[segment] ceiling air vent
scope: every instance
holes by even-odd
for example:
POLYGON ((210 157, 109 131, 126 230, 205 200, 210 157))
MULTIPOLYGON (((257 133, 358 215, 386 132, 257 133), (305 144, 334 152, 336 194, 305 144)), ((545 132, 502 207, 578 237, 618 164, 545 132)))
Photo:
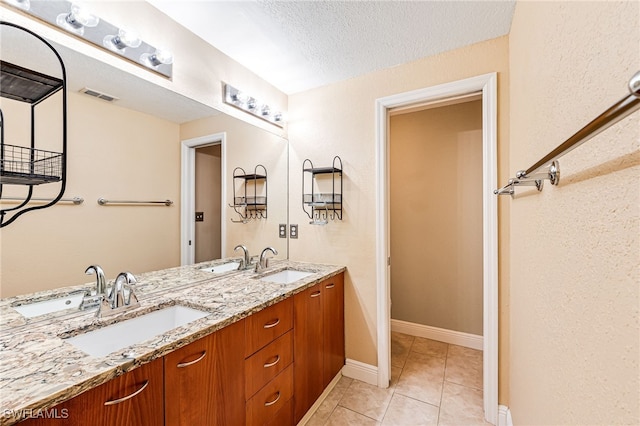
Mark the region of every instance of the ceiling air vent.
POLYGON ((112 102, 120 99, 117 97, 88 88, 84 87, 86 88, 81 89, 80 92, 93 97, 101 99, 110 102, 112 102))

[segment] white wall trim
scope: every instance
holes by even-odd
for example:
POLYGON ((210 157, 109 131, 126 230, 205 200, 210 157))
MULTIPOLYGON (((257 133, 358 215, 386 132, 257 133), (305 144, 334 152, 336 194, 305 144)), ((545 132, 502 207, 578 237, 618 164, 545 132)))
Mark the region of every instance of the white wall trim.
POLYGON ((226 236, 226 211, 225 207, 226 193, 226 133, 222 132, 182 141, 181 146, 181 238, 180 244, 181 260, 181 265, 192 265, 195 261, 195 245, 188 242, 195 240, 195 222, 192 220, 195 216, 195 148, 217 144, 221 144, 221 202, 221 256, 225 258, 226 236))
POLYGON ((378 385, 378 368, 375 366, 350 359, 346 359, 345 365, 342 369, 342 375, 346 377, 359 380, 366 383, 376 386, 378 385))
POLYGON ((467 333, 435 327, 393 319, 391 319, 391 331, 434 340, 478 350, 483 350, 483 336, 467 333))
POLYGON ((513 426, 513 423, 511 413, 509 408, 503 405, 500 405, 499 408, 498 422, 498 426, 513 426))
POLYGON ((388 387, 390 374, 390 283, 388 261, 390 252, 388 186, 388 110, 395 107, 407 106, 421 102, 444 99, 482 91, 483 147, 483 348, 483 390, 485 419, 492 424, 497 424, 498 418, 498 253, 497 198, 492 191, 497 185, 497 73, 490 73, 474 77, 377 99, 375 104, 376 136, 376 266, 377 312, 378 381, 379 387, 388 387))

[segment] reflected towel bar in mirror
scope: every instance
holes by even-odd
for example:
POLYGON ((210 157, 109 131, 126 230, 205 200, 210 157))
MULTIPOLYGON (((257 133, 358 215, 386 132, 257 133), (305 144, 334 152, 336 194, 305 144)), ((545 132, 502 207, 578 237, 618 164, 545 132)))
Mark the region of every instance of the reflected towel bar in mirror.
POLYGON ((162 205, 169 206, 173 205, 173 201, 168 199, 163 201, 146 201, 124 200, 108 200, 104 198, 99 198, 97 201, 99 205, 118 204, 122 205, 123 204, 139 204, 158 205, 162 205))

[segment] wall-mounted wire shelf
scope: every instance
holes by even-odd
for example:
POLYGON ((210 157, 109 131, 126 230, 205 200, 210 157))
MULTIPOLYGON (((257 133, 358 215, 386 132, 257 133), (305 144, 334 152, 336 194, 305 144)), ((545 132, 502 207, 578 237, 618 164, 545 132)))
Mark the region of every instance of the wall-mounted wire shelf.
MULTIPOLYGON (((2 60, 0 64, 0 96, 9 99, 30 105, 30 140, 28 144, 5 144, 5 115, 0 109, 0 202, 2 199, 3 185, 20 185, 28 187, 26 195, 17 206, 0 209, 0 228, 8 225, 27 212, 52 206, 62 199, 66 185, 67 139, 67 121, 66 70, 61 57, 53 46, 43 38, 30 30, 6 21, 0 21, 1 33, 15 31, 27 33, 47 46, 55 56, 60 66, 61 78, 55 77, 2 60), (61 131, 61 151, 42 150, 37 146, 35 133, 36 111, 37 106, 49 99, 60 92, 62 126, 61 131), (44 204, 33 205, 30 200, 36 200, 34 193, 34 186, 59 182, 59 193, 44 204)), ((51 102, 57 102, 54 98, 51 102)), ((48 139, 52 136, 47 134, 48 139)))
POLYGON ((228 205, 239 215, 240 220, 230 219, 235 223, 246 223, 250 220, 255 219, 267 219, 267 172, 265 166, 258 164, 254 169, 254 173, 247 174, 244 169, 240 167, 236 167, 233 172, 233 204, 228 205), (264 194, 266 195, 258 195, 258 193, 264 194))
POLYGON ((303 163, 302 184, 302 207, 311 220, 309 224, 318 225, 326 225, 330 219, 333 220, 337 219, 342 220, 343 205, 342 188, 343 190, 342 159, 337 155, 333 160, 332 166, 328 167, 314 167, 311 159, 305 159, 303 163), (319 182, 324 179, 328 182, 319 182))
POLYGON ((62 178, 63 162, 63 154, 58 152, 49 151, 13 145, 3 144, 1 148, 0 163, 0 184, 25 185, 37 185, 55 182, 59 182, 62 178))

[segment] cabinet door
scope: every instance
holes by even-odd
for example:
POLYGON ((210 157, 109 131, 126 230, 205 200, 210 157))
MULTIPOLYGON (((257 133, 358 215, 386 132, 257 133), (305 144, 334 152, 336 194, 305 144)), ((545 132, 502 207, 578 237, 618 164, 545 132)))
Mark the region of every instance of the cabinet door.
POLYGON ((167 426, 182 425, 236 425, 245 424, 244 370, 244 322, 240 321, 213 333, 165 356, 164 360, 165 380, 165 406, 167 426))
POLYGON ((323 303, 324 345, 323 387, 326 388, 331 381, 343 367, 345 363, 344 311, 344 274, 342 273, 320 283, 321 285, 323 303))
POLYGON ((295 405, 294 414, 296 424, 300 420, 323 391, 323 323, 321 282, 294 296, 294 385, 295 405))
MULTIPOLYGON (((58 405, 48 410, 44 410, 38 414, 39 418, 30 419, 20 424, 25 426, 44 425, 84 426, 88 425, 103 426, 155 426, 164 424, 163 395, 163 359, 157 359, 58 405)), ((34 417, 39 413, 33 412, 34 417)))

